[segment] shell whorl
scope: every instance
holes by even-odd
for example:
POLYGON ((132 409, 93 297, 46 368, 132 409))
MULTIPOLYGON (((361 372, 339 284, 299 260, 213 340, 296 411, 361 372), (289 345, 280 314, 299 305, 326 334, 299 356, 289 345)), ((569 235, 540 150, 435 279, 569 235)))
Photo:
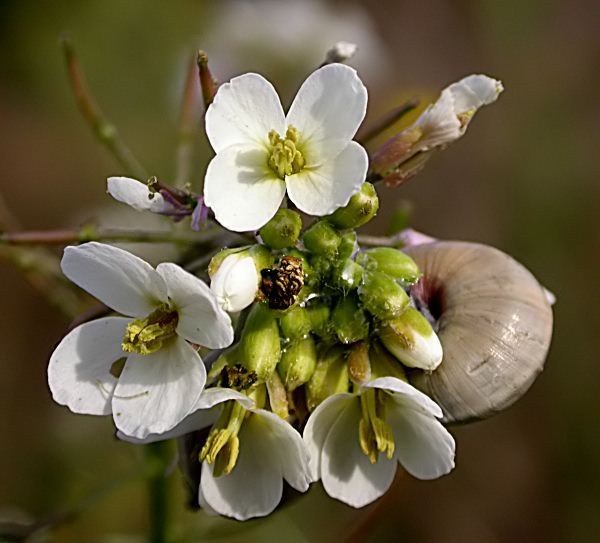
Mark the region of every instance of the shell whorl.
POLYGON ((442 363, 434 372, 411 371, 407 377, 412 384, 432 397, 443 408, 444 422, 453 423, 485 418, 509 406, 525 393, 542 370, 551 341, 553 316, 543 288, 529 271, 510 256, 492 247, 470 242, 439 241, 405 248, 404 251, 414 259, 423 273, 423 277, 414 289, 414 295, 427 305, 436 321, 436 327, 444 352, 442 363))

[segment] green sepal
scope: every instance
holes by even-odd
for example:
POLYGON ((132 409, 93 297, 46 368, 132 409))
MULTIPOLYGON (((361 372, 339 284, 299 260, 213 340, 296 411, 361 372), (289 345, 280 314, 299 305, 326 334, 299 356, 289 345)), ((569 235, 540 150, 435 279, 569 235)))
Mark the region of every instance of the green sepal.
POLYGON ((281 355, 279 329, 276 319, 266 304, 258 302, 252 306, 245 323, 240 340, 240 363, 250 371, 254 371, 260 381, 267 381, 278 363, 281 355))
POLYGON ((397 249, 389 247, 376 247, 359 253, 356 258, 356 261, 369 271, 379 271, 401 281, 405 284, 409 285, 414 283, 420 278, 422 274, 414 260, 403 252, 397 249))
POLYGON ((278 373, 283 381, 286 389, 290 391, 307 382, 312 376, 315 370, 317 358, 315 344, 311 335, 301 338, 296 338, 290 341, 284 346, 279 364, 277 366, 278 373))
POLYGON ((327 350, 318 358, 314 373, 310 379, 306 384, 306 400, 309 411, 313 411, 320 403, 332 395, 340 393, 347 392, 349 388, 349 381, 348 370, 344 355, 344 350, 339 346, 333 346, 327 350))
POLYGON ((289 339, 303 338, 309 334, 311 330, 311 320, 307 311, 303 306, 295 305, 279 318, 279 324, 281 331, 283 337, 289 339))
POLYGON ((381 320, 390 320, 400 315, 408 305, 409 301, 409 297, 402 287, 391 277, 384 273, 377 271, 365 271, 362 283, 358 290, 361 301, 365 309, 377 318, 381 320))
POLYGON ((351 228, 357 228, 365 224, 375 216, 379 208, 379 201, 375 187, 370 183, 366 182, 361 186, 360 190, 351 197, 349 203, 344 207, 338 209, 333 213, 326 217, 332 224, 342 229, 351 228))
POLYGON ((321 256, 330 259, 337 258, 338 254, 338 249, 343 239, 334 227, 326 221, 322 220, 318 220, 311 225, 304 233, 303 238, 304 245, 306 249, 315 255, 321 256))
POLYGON ((353 293, 347 296, 341 297, 333 309, 332 316, 333 327, 338 338, 341 343, 348 344, 364 339, 368 336, 369 330, 369 323, 364 312, 361 307, 357 298, 353 293))

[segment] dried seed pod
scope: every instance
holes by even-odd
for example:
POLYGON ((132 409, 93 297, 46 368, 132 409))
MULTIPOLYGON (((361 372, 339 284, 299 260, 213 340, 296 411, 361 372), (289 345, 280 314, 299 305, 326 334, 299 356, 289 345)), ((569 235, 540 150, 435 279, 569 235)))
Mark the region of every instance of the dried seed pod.
POLYGON ((408 247, 404 251, 415 260, 423 274, 422 278, 411 290, 412 297, 435 319, 435 327, 443 348, 443 361, 434 372, 411 371, 407 376, 412 384, 432 397, 442 407, 445 423, 463 422, 487 417, 509 406, 525 393, 542 369, 550 344, 552 332, 552 310, 542 287, 528 270, 508 255, 494 248, 476 243, 443 241, 408 247))

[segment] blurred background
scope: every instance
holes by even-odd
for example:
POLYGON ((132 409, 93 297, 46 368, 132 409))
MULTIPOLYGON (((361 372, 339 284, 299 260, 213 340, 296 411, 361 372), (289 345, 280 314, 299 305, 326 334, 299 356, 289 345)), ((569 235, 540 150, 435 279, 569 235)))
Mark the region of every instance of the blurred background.
MULTIPOLYGON (((110 200, 105 191, 105 178, 124 172, 99 143, 79 115, 68 86, 59 41, 65 31, 70 34, 90 86, 105 113, 148 171, 166 180, 174 175, 180 99, 187 66, 198 48, 207 50, 214 75, 222 81, 246 71, 259 71, 275 84, 287 105, 307 74, 320 64, 327 49, 338 40, 357 42, 360 51, 352 62, 371 93, 367 123, 376 121, 388 110, 414 95, 432 101, 446 85, 471 73, 484 73, 502 80, 506 89, 496 104, 480 111, 464 138, 432 159, 419 176, 398 189, 385 191, 383 209, 369 231, 382 234, 395 207, 410 203, 412 226, 439 238, 479 241, 495 246, 521 260, 556 297, 554 339, 545 370, 522 400, 490 420, 452 429, 457 442, 457 467, 450 475, 432 482, 417 481, 402 472, 386 497, 359 511, 328 499, 318 485, 268 518, 242 524, 189 511, 178 473, 173 478, 177 541, 388 541, 464 543, 597 541, 600 530, 600 433, 595 412, 600 397, 596 305, 600 303, 600 219, 600 171, 598 145, 600 68, 600 4, 592 0, 365 1, 155 1, 127 0, 34 2, 2 0, 0 12, 0 194, 16 228, 27 230, 64 228, 92 220, 136 227, 142 216, 110 200)), ((48 302, 44 284, 36 287, 4 254, 0 264, 0 370, 0 520, 38 521, 76 510, 71 519, 39 539, 62 542, 143 542, 148 521, 144 482, 135 471, 142 457, 138 447, 116 441, 109 418, 77 416, 53 403, 45 381, 48 356, 67 328, 69 321, 48 302)), ((198 136, 194 181, 198 183, 210 155, 204 136, 198 136)))

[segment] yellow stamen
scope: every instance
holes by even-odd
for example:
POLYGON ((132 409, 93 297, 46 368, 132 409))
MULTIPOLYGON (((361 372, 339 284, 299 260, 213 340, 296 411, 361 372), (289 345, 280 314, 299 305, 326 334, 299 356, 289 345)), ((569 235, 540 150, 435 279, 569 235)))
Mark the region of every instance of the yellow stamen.
POLYGON ((284 139, 274 130, 269 131, 269 142, 271 147, 271 151, 268 160, 269 167, 283 180, 286 176, 295 174, 302 170, 305 164, 305 160, 302 153, 296 146, 300 137, 300 133, 293 126, 289 126, 284 139))
POLYGON ((131 352, 143 355, 151 354, 159 350, 164 344, 168 340, 175 337, 178 320, 178 313, 167 304, 163 304, 144 319, 138 319, 134 320, 128 324, 122 343, 122 348, 124 352, 131 352))
POLYGON ((210 464, 214 464, 213 476, 227 475, 232 471, 236 464, 239 453, 239 441, 238 434, 242 424, 248 412, 237 401, 227 401, 219 418, 219 419, 214 425, 199 455, 200 462, 205 460, 210 464))
POLYGON ((385 453, 388 459, 392 458, 395 446, 393 433, 389 425, 378 415, 383 405, 381 400, 378 396, 379 391, 373 389, 369 389, 360 396, 362 416, 359 426, 359 441, 361 449, 373 464, 377 462, 379 453, 385 453))

